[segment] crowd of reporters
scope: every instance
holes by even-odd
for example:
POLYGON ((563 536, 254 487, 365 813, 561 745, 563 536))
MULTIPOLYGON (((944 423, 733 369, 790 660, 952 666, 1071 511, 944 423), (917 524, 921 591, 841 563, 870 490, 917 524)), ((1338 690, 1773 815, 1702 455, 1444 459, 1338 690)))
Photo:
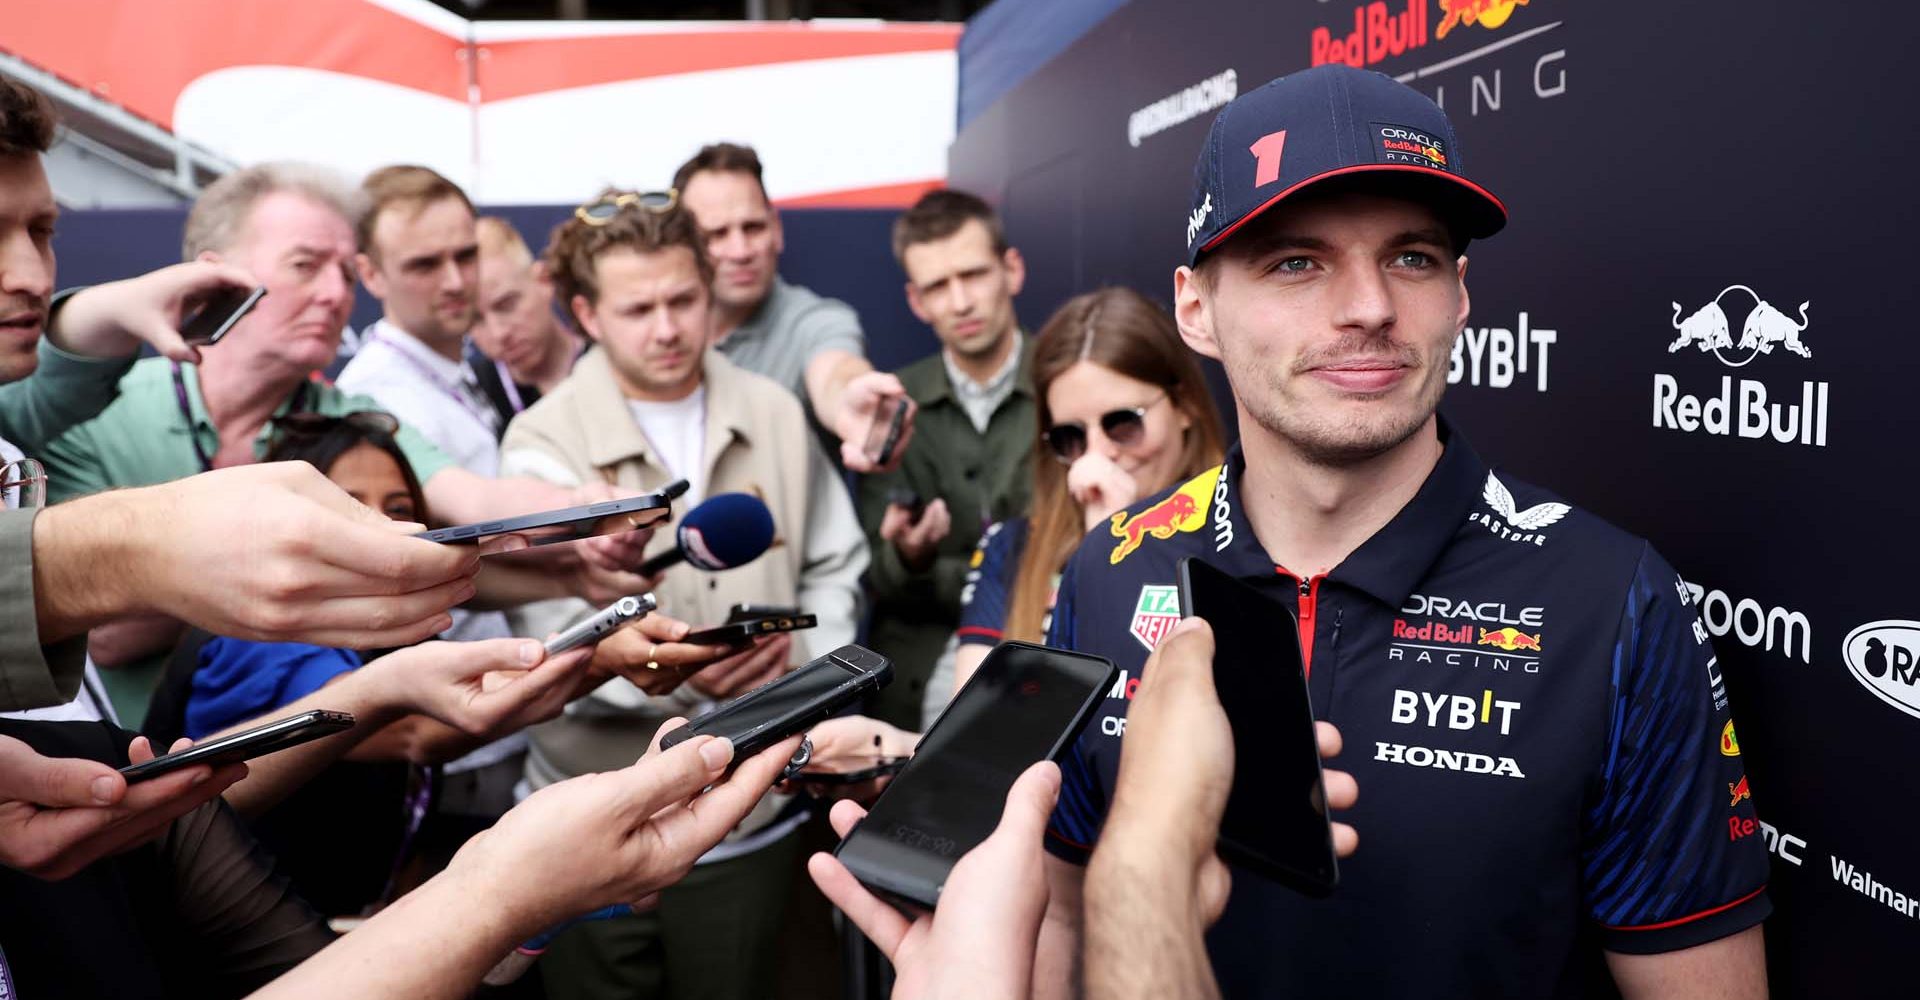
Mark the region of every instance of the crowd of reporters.
MULTIPOLYGON (((181 265, 57 294, 51 247, 57 214, 41 160, 54 134, 48 104, 25 86, 0 82, 0 436, 11 442, 0 537, 0 755, 0 978, 17 996, 465 996, 518 945, 563 925, 518 996, 832 996, 840 977, 830 900, 892 960, 898 995, 1026 996, 1046 900, 1040 838, 1060 783, 1052 764, 1038 764, 1015 785, 998 831, 956 867, 937 912, 909 921, 818 851, 861 815, 780 776, 800 737, 737 762, 727 741, 702 736, 662 752, 663 732, 856 638, 893 660, 898 679, 864 711, 813 728, 814 768, 909 755, 919 732, 1000 639, 1043 640, 1058 574, 1080 536, 1126 506, 1221 462, 1223 433, 1198 368, 1166 313, 1134 292, 1105 288, 1073 299, 1033 333, 1013 313, 1026 265, 985 202, 958 191, 930 192, 893 229, 909 307, 940 339, 940 352, 893 375, 872 368, 855 311, 779 277, 783 234, 752 149, 724 143, 699 150, 661 190, 595 193, 547 237, 544 251, 426 167, 390 166, 353 185, 308 164, 248 166, 213 183, 188 213, 181 265), (535 550, 512 534, 461 547, 411 537, 421 530, 646 494, 683 478, 676 514, 724 492, 755 494, 774 516, 774 547, 737 570, 636 572, 644 558, 674 547, 673 532, 640 530, 535 550), (190 767, 130 786, 116 768, 311 708, 351 713, 349 731, 239 764, 190 767), (818 626, 730 647, 682 641, 742 602, 796 606, 818 626), (594 646, 549 657, 540 641, 618 596, 651 592, 660 608, 594 646), (182 319, 222 290, 267 291, 218 344, 186 343, 182 319), (331 381, 357 287, 384 311, 331 381)), ((1200 935, 1226 892, 1210 843, 1232 757, 1181 750, 1182 781, 1126 772, 1087 889, 1091 995, 1151 995, 1121 943, 1150 920, 1206 973, 1200 935)), ((1207 627, 1196 621, 1165 641, 1128 733, 1143 759, 1213 720, 1207 627)), ((1352 802, 1352 782, 1332 775, 1333 804, 1352 802)))

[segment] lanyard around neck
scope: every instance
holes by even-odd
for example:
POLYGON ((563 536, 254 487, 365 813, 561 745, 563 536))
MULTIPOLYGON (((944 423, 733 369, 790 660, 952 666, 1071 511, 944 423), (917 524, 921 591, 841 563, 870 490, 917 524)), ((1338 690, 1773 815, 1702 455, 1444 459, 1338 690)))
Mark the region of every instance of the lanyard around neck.
POLYGON ((369 340, 382 344, 402 359, 433 387, 453 401, 485 427, 492 427, 491 416, 489 412, 478 407, 468 395, 460 391, 459 385, 448 381, 409 351, 406 347, 395 340, 386 336, 382 330, 375 329, 369 340))
MULTIPOLYGON (((189 440, 202 471, 211 471, 214 467, 213 460, 199 441, 197 428, 192 414, 182 366, 179 362, 171 362, 171 374, 179 411, 186 425, 189 440)), ((295 391, 288 406, 288 413, 304 412, 307 403, 308 382, 303 380, 295 391)))

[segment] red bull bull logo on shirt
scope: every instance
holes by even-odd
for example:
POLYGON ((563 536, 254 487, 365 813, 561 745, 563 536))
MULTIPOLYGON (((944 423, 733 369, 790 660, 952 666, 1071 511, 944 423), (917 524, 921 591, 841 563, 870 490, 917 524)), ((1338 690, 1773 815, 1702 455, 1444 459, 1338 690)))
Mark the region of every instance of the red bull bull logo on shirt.
POLYGON ((1488 645, 1510 652, 1521 650, 1541 651, 1541 635, 1524 633, 1512 627, 1506 627, 1501 629, 1492 631, 1481 629, 1477 645, 1488 645))
POLYGON ((1220 470, 1216 467, 1185 483, 1167 498, 1130 517, 1124 510, 1115 514, 1109 521, 1109 533, 1120 541, 1110 553, 1110 564, 1118 564, 1139 548, 1146 538, 1171 539, 1176 532, 1195 532, 1205 525, 1207 504, 1211 501, 1220 470))

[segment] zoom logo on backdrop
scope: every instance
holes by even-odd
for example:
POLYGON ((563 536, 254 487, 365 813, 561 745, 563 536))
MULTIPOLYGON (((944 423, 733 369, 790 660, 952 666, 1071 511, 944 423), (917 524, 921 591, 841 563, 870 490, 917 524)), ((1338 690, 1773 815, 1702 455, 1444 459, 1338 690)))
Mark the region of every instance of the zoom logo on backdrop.
POLYGON ((1881 620, 1859 626, 1847 635, 1842 648, 1843 659, 1849 671, 1862 686, 1892 707, 1920 719, 1920 622, 1905 620, 1881 620))
POLYGON ((1731 635, 1743 645, 1772 652, 1778 647, 1780 654, 1792 659, 1796 657, 1803 663, 1811 664, 1812 631, 1810 621, 1804 613, 1780 606, 1768 607, 1749 597, 1736 600, 1723 591, 1706 589, 1703 585, 1681 581, 1688 603, 1697 606, 1707 629, 1714 637, 1723 638, 1731 635))
MULTIPOLYGON (((1827 441, 1829 382, 1802 379, 1796 386, 1775 378, 1745 377, 1723 373, 1717 383, 1693 381, 1683 384, 1679 376, 1656 372, 1653 387, 1653 427, 1662 429, 1824 447, 1827 441)), ((1754 375, 1779 371, 1784 364, 1797 364, 1813 358, 1804 336, 1810 325, 1808 300, 1799 303, 1796 316, 1778 308, 1747 285, 1728 285, 1710 300, 1691 309, 1675 300, 1670 321, 1675 338, 1666 346, 1669 354, 1688 352, 1710 356, 1726 368, 1743 370, 1755 365, 1754 375)))

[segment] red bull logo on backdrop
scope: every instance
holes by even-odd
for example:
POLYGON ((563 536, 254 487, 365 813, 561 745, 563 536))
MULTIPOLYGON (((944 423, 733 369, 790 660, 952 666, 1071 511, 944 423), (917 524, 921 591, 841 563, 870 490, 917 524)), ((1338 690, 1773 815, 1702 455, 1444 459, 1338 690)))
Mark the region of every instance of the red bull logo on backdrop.
POLYGON ((1504 26, 1516 7, 1529 5, 1530 0, 1439 0, 1442 15, 1435 33, 1436 39, 1444 39, 1453 28, 1462 24, 1479 26, 1491 30, 1504 26))
POLYGON ((1426 45, 1429 39, 1429 0, 1407 0, 1403 7, 1380 0, 1353 9, 1352 32, 1336 37, 1332 28, 1322 27, 1313 30, 1310 40, 1312 67, 1330 63, 1343 63, 1358 68, 1363 68, 1426 45))
MULTIPOLYGON (((1683 391, 1678 376, 1657 372, 1654 377, 1653 426, 1678 431, 1825 447, 1827 437, 1829 382, 1802 380, 1797 401, 1791 395, 1775 403, 1777 390, 1757 379, 1721 376, 1717 393, 1703 397, 1683 391)), ((1729 368, 1745 368, 1765 356, 1813 358, 1802 336, 1809 326, 1810 300, 1799 303, 1794 316, 1771 303, 1745 284, 1728 285, 1714 299, 1690 310, 1677 301, 1672 302, 1671 328, 1675 337, 1667 346, 1668 354, 1682 354, 1689 347, 1729 368)))
POLYGON ((1109 533, 1120 541, 1110 553, 1110 564, 1118 564, 1139 548, 1146 538, 1171 539, 1175 533, 1197 531, 1206 524, 1207 505, 1212 499, 1220 470, 1216 467, 1190 480, 1165 499, 1130 517, 1124 510, 1113 515, 1109 522, 1109 533))

